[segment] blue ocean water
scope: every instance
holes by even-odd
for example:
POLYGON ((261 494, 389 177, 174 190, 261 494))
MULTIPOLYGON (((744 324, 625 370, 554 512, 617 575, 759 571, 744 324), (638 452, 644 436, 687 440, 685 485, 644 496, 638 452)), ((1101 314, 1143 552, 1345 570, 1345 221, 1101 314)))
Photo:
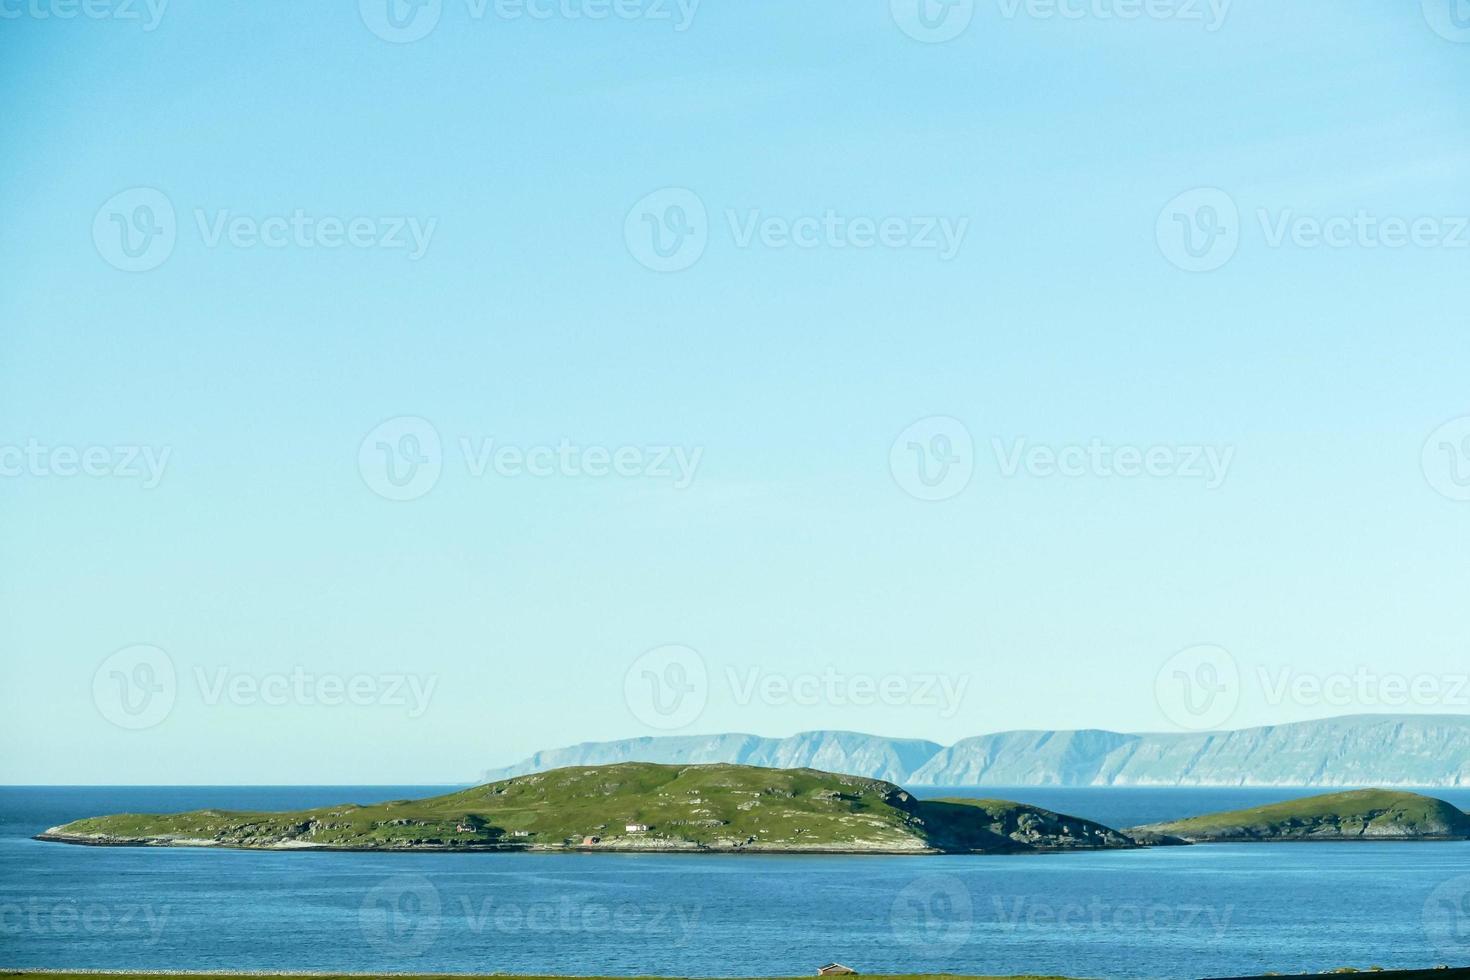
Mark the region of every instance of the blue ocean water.
MULTIPOLYGON (((557 973, 715 977, 807 974, 833 959, 867 972, 1050 973, 1103 978, 1190 978, 1339 967, 1470 965, 1470 843, 1337 843, 1203 846, 1122 852, 1003 857, 391 854, 92 848, 35 842, 29 836, 56 824, 95 813, 213 808, 274 809, 430 795, 436 787, 300 787, 36 788, 0 787, 0 967, 180 970, 557 973)), ((926 791, 922 794, 1013 797, 1119 826, 1296 797, 1304 791, 1275 789, 1028 789, 926 791)), ((1432 792, 1470 809, 1470 790, 1432 792)))

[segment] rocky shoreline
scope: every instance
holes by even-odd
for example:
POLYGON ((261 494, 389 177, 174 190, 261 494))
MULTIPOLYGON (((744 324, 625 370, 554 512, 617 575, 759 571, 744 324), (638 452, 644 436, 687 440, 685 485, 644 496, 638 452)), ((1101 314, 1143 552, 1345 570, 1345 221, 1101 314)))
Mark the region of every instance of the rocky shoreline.
POLYGON ((759 842, 706 844, 690 842, 646 841, 611 841, 594 844, 547 845, 543 844, 418 842, 372 845, 307 842, 285 839, 270 842, 248 843, 196 838, 126 837, 101 834, 71 834, 53 828, 33 836, 33 840, 81 846, 108 847, 205 848, 235 850, 360 852, 533 853, 584 853, 763 854, 927 855, 952 853, 929 847, 896 848, 884 845, 813 845, 799 846, 763 844, 759 842))

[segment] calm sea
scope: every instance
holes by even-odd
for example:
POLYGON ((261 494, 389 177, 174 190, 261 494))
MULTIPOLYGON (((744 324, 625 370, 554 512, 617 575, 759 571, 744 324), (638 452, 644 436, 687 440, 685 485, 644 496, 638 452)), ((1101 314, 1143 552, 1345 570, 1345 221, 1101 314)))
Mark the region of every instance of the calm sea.
MULTIPOLYGON (((178 970, 542 973, 723 977, 809 974, 832 959, 866 972, 1047 973, 1110 978, 1188 978, 1339 967, 1470 965, 1470 843, 1227 845, 1019 857, 875 857, 304 853, 92 848, 34 842, 29 835, 71 819, 108 812, 180 810, 207 807, 274 809, 430 795, 443 787, 7 788, 0 788, 0 967, 178 970)), ((1120 827, 1303 795, 1297 790, 1026 789, 922 791, 922 795, 982 795, 1020 799, 1120 827)), ((1470 809, 1470 789, 1432 793, 1470 809)))

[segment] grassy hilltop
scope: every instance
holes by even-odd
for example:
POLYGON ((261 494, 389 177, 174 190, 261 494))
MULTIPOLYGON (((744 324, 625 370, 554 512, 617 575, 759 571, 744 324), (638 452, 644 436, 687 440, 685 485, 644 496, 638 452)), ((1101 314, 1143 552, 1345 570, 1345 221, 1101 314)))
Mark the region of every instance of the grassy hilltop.
POLYGON ((1408 792, 1372 789, 1315 796, 1271 805, 1134 828, 1128 832, 1146 840, 1152 835, 1166 835, 1192 842, 1386 839, 1470 839, 1470 816, 1444 801, 1408 792))
POLYGON ((730 765, 681 766, 626 763, 608 766, 571 768, 513 778, 437 797, 366 805, 346 804, 285 813, 206 810, 167 815, 125 814, 82 819, 47 831, 37 838, 80 844, 366 849, 844 851, 893 853, 994 852, 1134 846, 1128 837, 1094 823, 1007 801, 955 800, 923 802, 891 783, 806 769, 783 770, 730 765))

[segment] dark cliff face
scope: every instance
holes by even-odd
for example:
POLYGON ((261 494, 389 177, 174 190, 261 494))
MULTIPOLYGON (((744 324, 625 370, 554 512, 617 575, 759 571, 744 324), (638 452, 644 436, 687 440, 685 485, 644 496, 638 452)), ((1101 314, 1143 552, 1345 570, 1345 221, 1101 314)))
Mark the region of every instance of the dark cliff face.
POLYGON ((1093 822, 1052 812, 1038 807, 998 800, 937 800, 918 803, 917 814, 930 840, 942 849, 957 851, 1033 851, 1068 849, 1123 848, 1135 846, 1135 842, 1124 834, 1093 822))

